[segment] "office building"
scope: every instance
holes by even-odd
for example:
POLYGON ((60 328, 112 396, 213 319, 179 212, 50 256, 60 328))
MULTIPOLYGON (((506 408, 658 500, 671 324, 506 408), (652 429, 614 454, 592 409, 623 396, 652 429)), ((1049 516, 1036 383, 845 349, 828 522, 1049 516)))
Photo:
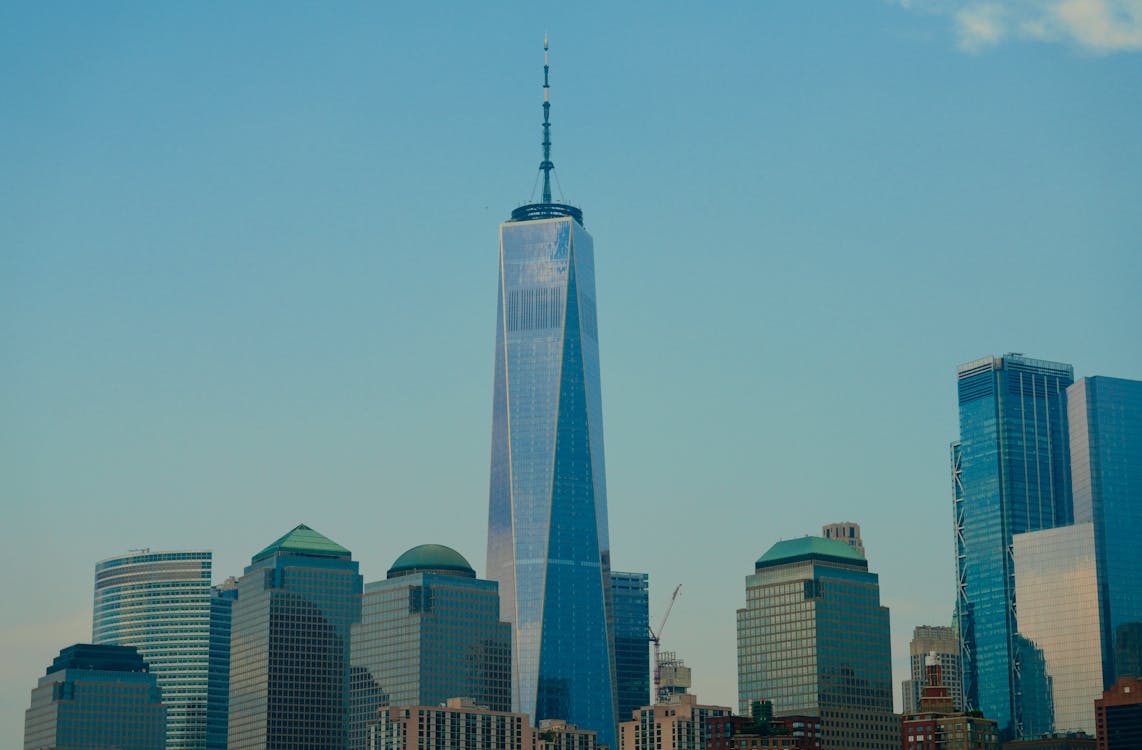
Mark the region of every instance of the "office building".
POLYGON ((530 725, 527 715, 493 710, 476 704, 469 698, 450 698, 444 704, 431 706, 382 706, 367 726, 367 750, 535 750, 535 731, 530 725))
POLYGON ((1035 680, 1037 670, 1021 673, 1021 697, 1031 698, 1035 705, 1022 708, 1024 735, 1030 737, 1053 732, 1084 732, 1093 736, 1095 729, 1094 702, 1103 692, 1101 632, 1095 562, 1094 526, 1087 522, 1068 526, 1014 535, 1013 548, 1019 634, 1027 645, 1042 654, 1044 675, 1035 680), (1045 703, 1038 696, 1047 696, 1045 703))
POLYGON ((227 750, 227 737, 232 607, 238 596, 238 579, 232 576, 221 584, 211 588, 210 609, 210 637, 208 665, 207 716, 206 750, 227 750))
POLYGON ((274 748, 311 748, 323 750, 346 750, 347 734, 350 628, 360 617, 362 581, 350 552, 302 523, 255 555, 238 582, 238 598, 233 602, 228 727, 228 750, 270 750, 274 748))
POLYGON ((30 705, 25 717, 24 750, 89 750, 93 748, 114 748, 118 750, 164 750, 166 738, 166 712, 155 676, 134 647, 109 645, 77 644, 61 650, 32 692, 30 705))
POLYGON ((900 743, 900 720, 893 712, 889 611, 880 604, 878 575, 869 571, 866 558, 845 542, 809 536, 778 542, 756 561, 754 573, 746 578, 746 607, 737 611, 739 713, 746 713, 754 701, 772 701, 774 716, 803 715, 820 717, 822 744, 824 749, 857 747, 852 742, 858 737, 862 748, 896 750, 900 743))
POLYGON ((1066 401, 1066 389, 1073 381, 1072 366, 1009 354, 1002 357, 986 357, 958 367, 959 439, 951 448, 955 529, 958 631, 960 636, 965 705, 997 720, 1002 740, 1021 735, 1020 719, 1015 699, 1017 667, 1014 577, 1011 560, 1012 535, 1071 523, 1072 516, 1066 401))
POLYGON ((618 714, 620 721, 628 720, 632 714, 650 701, 650 683, 648 574, 644 573, 612 572, 610 577, 613 606, 613 617, 615 652, 615 674, 618 714))
POLYGON ((93 624, 93 643, 136 647, 158 683, 167 709, 167 750, 204 750, 207 746, 211 632, 211 583, 212 557, 209 551, 194 550, 161 552, 140 550, 99 561, 95 567, 93 624))
POLYGON ((674 695, 668 702, 641 707, 632 721, 621 722, 619 726, 619 750, 707 750, 706 742, 709 732, 707 722, 732 715, 733 711, 728 707, 699 704, 696 696, 690 694, 674 695))
POLYGON ((827 524, 822 527, 822 536, 827 539, 833 539, 847 543, 856 550, 864 557, 866 553, 862 542, 860 524, 849 521, 827 524))
POLYGON ((501 620, 498 587, 495 581, 478 579, 468 561, 456 551, 443 545, 427 544, 413 547, 397 558, 383 580, 364 585, 360 622, 351 627, 351 750, 367 746, 367 722, 375 718, 378 706, 433 706, 460 695, 494 711, 507 712, 511 709, 511 627, 501 620))
POLYGON ((995 721, 978 715, 966 714, 954 708, 954 699, 951 689, 945 684, 943 666, 935 655, 931 653, 925 662, 925 674, 916 711, 906 711, 902 719, 901 740, 903 750, 999 750, 998 728, 995 721))
POLYGON ((1123 676, 1142 677, 1142 585, 1142 556, 1132 552, 1142 534, 1142 430, 1142 381, 1103 377, 1088 377, 1079 380, 1067 389, 1075 521, 1093 522, 1103 630, 1102 635, 1104 688, 1123 676))
POLYGON ((926 665, 933 662, 941 667, 942 685, 949 690, 955 711, 963 711, 962 674, 959 641, 954 628, 942 626, 916 626, 910 645, 910 678, 902 683, 903 714, 919 712, 919 701, 922 690, 926 683, 926 665))
POLYGON ((1142 678, 1125 677, 1120 679, 1104 693, 1095 703, 1098 750, 1136 750, 1142 747, 1142 678))
POLYGON ((593 245, 578 207, 552 202, 547 67, 545 60, 543 201, 518 207, 500 228, 499 279, 493 398, 487 574, 499 583, 503 615, 513 626, 513 708, 534 720, 561 719, 599 733, 599 742, 613 747, 616 715, 613 669, 613 638, 609 631, 610 571, 593 245))

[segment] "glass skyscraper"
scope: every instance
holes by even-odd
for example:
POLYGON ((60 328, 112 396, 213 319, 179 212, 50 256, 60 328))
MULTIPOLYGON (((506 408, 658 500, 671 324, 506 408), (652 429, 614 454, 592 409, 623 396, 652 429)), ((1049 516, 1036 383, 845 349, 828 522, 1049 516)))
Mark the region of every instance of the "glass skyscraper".
POLYGON ((136 647, 163 691, 163 700, 167 708, 167 750, 202 750, 207 747, 208 689, 210 678, 211 614, 211 553, 207 551, 182 551, 154 552, 143 550, 103 560, 95 565, 93 643, 136 647))
POLYGON ((494 581, 478 579, 466 559, 448 546, 428 544, 415 547, 402 554, 388 571, 386 579, 364 585, 361 620, 351 628, 351 698, 350 750, 364 750, 367 743, 367 722, 377 719, 378 706, 436 706, 451 698, 465 697, 493 711, 511 711, 511 626, 501 620, 498 587, 494 581))
POLYGON ((1142 568, 1142 557, 1134 551, 1142 537, 1142 382, 1108 377, 1090 377, 1078 380, 1067 390, 1075 519, 1093 523, 1102 626, 1104 687, 1108 688, 1117 678, 1142 676, 1142 568))
POLYGON ((598 733, 599 743, 614 746, 616 719, 613 674, 613 642, 608 628, 610 591, 609 550, 593 246, 579 208, 551 201, 548 109, 545 64, 544 201, 516 208, 500 229, 496 346, 495 350, 487 576, 499 583, 504 617, 513 624, 513 707, 534 720, 561 719, 598 733))
POLYGON ((878 575, 869 571, 865 557, 845 542, 816 536, 778 542, 756 561, 754 573, 746 578, 746 607, 737 611, 738 675, 739 714, 748 716, 754 701, 772 701, 774 716, 799 715, 820 717, 823 749, 861 747, 876 750, 898 750, 901 740, 899 718, 893 711, 889 610, 880 604, 878 575))
POLYGON ((986 357, 958 367, 959 441, 951 444, 957 581, 957 611, 964 675, 964 696, 967 707, 996 720, 1003 740, 1021 735, 1016 697, 1019 651, 1016 647, 1015 586, 1011 547, 1014 534, 1069 524, 1073 519, 1067 425, 1066 389, 1074 381, 1071 365, 1032 359, 1015 353, 999 357, 986 357))
POLYGON ((1035 657, 1041 654, 1044 675, 1036 681, 1036 670, 1021 669, 1019 694, 1024 735, 1029 737, 1051 732, 1084 731, 1092 737, 1095 733, 1094 701, 1103 693, 1102 656, 1100 646, 1100 625, 1093 525, 1087 522, 1067 526, 1014 535, 1013 546, 1019 635, 1025 648, 1034 649, 1035 657))
POLYGON ((210 610, 210 635, 206 749, 211 750, 227 750, 227 734, 232 606, 238 595, 237 579, 231 576, 222 584, 211 589, 210 610))
POLYGON ((163 750, 165 741, 166 714, 155 676, 134 647, 109 645, 76 644, 61 651, 32 692, 31 704, 25 715, 24 750, 70 750, 74 748, 114 748, 118 750, 163 750))
POLYGON ((269 750, 279 748, 309 748, 324 750, 344 750, 347 746, 350 628, 360 617, 362 581, 350 551, 304 525, 298 526, 255 555, 240 580, 232 612, 228 738, 228 750, 269 750))
POLYGON ((617 696, 618 723, 631 720, 632 713, 647 705, 650 698, 650 684, 648 575, 644 573, 618 572, 612 571, 611 576, 615 654, 615 676, 617 696))

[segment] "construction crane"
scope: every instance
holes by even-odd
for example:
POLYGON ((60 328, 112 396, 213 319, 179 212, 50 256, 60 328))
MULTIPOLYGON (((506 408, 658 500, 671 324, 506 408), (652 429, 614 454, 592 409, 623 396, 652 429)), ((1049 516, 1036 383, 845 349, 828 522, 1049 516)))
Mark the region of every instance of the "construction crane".
POLYGON ((660 651, 660 637, 669 617, 673 606, 680 592, 681 584, 678 584, 672 594, 664 614, 657 631, 648 625, 649 639, 653 643, 654 651, 654 700, 657 704, 661 699, 660 692, 661 674, 660 651))

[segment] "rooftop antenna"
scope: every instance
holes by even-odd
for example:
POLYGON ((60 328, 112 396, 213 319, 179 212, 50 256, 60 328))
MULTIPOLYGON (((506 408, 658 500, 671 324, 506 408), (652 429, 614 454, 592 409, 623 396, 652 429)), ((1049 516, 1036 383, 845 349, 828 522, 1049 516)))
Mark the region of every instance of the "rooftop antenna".
POLYGON ((552 203, 550 172, 555 168, 551 159, 550 123, 549 119, 550 111, 549 58, 549 49, 548 36, 545 31, 544 42, 544 60, 543 107, 544 114, 543 129, 543 160, 540 164, 540 168, 544 175, 543 184, 542 203, 552 203))
POLYGON ((540 171, 543 175, 543 188, 540 202, 526 204, 512 210, 511 221, 523 221, 570 216, 582 226, 583 222, 582 211, 576 207, 560 203, 553 202, 551 186, 551 181, 554 165, 551 159, 550 120, 549 45, 548 36, 545 32, 544 39, 543 124, 543 158, 539 166, 540 171))

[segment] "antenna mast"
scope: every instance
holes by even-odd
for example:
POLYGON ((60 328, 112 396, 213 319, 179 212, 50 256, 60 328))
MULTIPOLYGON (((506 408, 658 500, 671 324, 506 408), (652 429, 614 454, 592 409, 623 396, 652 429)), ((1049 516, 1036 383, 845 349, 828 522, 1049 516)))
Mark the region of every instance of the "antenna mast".
POLYGON ((550 172, 555 168, 551 159, 550 125, 549 116, 550 112, 549 81, 548 37, 545 32, 544 43, 544 57, 543 110, 544 114, 543 129, 543 160, 539 166, 543 174, 543 184, 542 203, 548 204, 552 202, 550 172))

